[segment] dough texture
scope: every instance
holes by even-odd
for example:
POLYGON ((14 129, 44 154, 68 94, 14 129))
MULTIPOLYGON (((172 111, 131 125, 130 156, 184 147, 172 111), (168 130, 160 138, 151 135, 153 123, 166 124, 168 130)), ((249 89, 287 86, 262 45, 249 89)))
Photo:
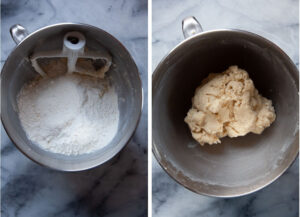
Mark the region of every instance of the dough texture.
POLYGON ((261 134, 264 129, 270 126, 276 117, 272 101, 267 99, 259 94, 248 74, 245 70, 240 69, 236 66, 230 66, 227 70, 221 73, 211 73, 195 91, 195 95, 192 99, 192 107, 188 112, 184 120, 188 125, 191 131, 193 138, 203 145, 206 143, 211 144, 215 144, 220 143, 220 138, 227 136, 232 137, 244 136, 250 132, 258 134, 261 134))

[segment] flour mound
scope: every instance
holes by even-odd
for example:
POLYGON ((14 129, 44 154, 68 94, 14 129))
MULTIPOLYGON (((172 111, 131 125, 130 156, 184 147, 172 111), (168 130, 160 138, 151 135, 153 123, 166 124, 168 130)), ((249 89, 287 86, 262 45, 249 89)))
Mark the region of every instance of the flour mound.
POLYGON ((78 155, 92 152, 100 149, 106 146, 113 138, 117 132, 119 119, 118 98, 113 87, 109 85, 108 80, 102 80, 74 74, 68 75, 67 74, 54 77, 42 78, 37 79, 28 84, 23 86, 18 96, 17 101, 20 120, 28 138, 34 143, 38 145, 45 150, 66 155, 78 155))

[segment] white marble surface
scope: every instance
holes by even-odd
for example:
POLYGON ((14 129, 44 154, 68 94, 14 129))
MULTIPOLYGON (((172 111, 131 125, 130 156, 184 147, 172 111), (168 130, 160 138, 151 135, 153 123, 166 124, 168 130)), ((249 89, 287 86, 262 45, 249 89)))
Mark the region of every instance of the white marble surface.
MULTIPOLYGON (((182 19, 188 16, 195 16, 201 24, 204 30, 209 30, 221 28, 233 28, 242 29, 257 33, 271 40, 281 47, 292 59, 297 66, 299 57, 298 46, 299 48, 299 32, 298 1, 292 0, 279 1, 269 0, 188 0, 183 1, 177 0, 153 0, 153 26, 152 42, 153 48, 153 70, 162 58, 177 44, 184 39, 181 30, 181 23, 182 19)), ((154 217, 192 217, 196 216, 215 217, 242 217, 246 216, 265 217, 294 217, 299 216, 299 160, 297 159, 291 167, 276 181, 262 190, 246 196, 230 199, 219 199, 198 195, 189 191, 182 187, 170 178, 161 168, 153 156, 153 206, 152 211, 154 217)))
POLYGON ((142 79, 145 97, 143 114, 138 128, 132 140, 121 153, 118 157, 101 167, 83 172, 73 173, 65 173, 54 171, 38 165, 28 159, 16 149, 2 128, 1 135, 1 217, 49 217, 53 216, 76 217, 104 216, 108 217, 129 216, 147 216, 147 210, 147 0, 129 0, 117 1, 103 0, 99 1, 95 0, 75 1, 46 0, 42 1, 36 0, 2 0, 1 29, 2 46, 1 51, 1 66, 15 45, 9 34, 9 26, 18 23, 24 26, 31 32, 47 25, 62 22, 79 22, 94 25, 111 33, 125 45, 137 63, 142 79))

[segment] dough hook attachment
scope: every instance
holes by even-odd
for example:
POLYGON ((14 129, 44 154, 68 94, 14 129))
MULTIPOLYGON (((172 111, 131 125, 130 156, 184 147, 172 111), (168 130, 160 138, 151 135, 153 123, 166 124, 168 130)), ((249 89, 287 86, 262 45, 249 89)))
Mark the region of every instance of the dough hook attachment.
POLYGON ((111 65, 111 56, 107 52, 103 50, 95 51, 90 51, 85 47, 86 43, 86 38, 81 32, 73 31, 66 34, 63 39, 63 46, 62 50, 58 51, 52 51, 38 52, 33 54, 30 58, 33 67, 41 76, 46 77, 47 73, 45 69, 41 66, 40 59, 59 58, 67 58, 67 66, 66 73, 70 74, 74 72, 82 74, 100 78, 104 78, 105 74, 109 69, 111 65))

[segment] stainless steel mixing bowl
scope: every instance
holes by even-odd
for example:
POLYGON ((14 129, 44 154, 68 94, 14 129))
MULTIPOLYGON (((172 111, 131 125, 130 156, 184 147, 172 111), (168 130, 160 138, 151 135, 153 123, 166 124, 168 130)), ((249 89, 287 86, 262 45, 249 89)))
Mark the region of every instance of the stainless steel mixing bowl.
POLYGON ((29 158, 38 163, 54 169, 65 171, 77 171, 92 168, 105 162, 117 154, 127 143, 136 129, 142 109, 142 86, 138 70, 134 61, 124 46, 110 34, 96 27, 84 24, 62 23, 45 27, 34 32, 28 36, 26 29, 19 25, 14 25, 11 29, 11 34, 17 45, 8 58, 2 70, 1 77, 1 116, 4 127, 7 133, 15 145, 29 158), (32 67, 28 58, 32 53, 37 51, 58 50, 62 48, 63 38, 66 33, 72 31, 78 31, 85 35, 87 44, 85 45, 93 50, 97 50, 100 46, 105 48, 112 56, 113 65, 108 73, 118 95, 118 103, 120 114, 119 121, 118 132, 109 144, 104 148, 93 153, 76 156, 67 156, 48 152, 43 150, 28 140, 25 133, 20 124, 17 111, 16 97, 22 86, 27 82, 33 79, 37 74, 32 67))
POLYGON ((277 46, 263 37, 246 31, 225 29, 202 32, 202 28, 195 18, 189 17, 183 21, 183 31, 186 39, 172 50, 159 64, 153 73, 153 109, 152 113, 153 123, 153 153, 160 164, 170 176, 187 188, 199 194, 221 197, 231 197, 243 195, 253 192, 269 184, 277 178, 289 167, 296 157, 299 151, 298 122, 298 83, 299 77, 297 68, 286 54, 277 46), (191 106, 191 102, 195 89, 210 72, 221 72, 232 65, 237 65, 241 68, 247 70, 256 87, 262 95, 272 100, 277 116, 275 122, 260 135, 252 134, 236 138, 221 138, 221 144, 200 146, 192 137, 184 118, 191 106))

